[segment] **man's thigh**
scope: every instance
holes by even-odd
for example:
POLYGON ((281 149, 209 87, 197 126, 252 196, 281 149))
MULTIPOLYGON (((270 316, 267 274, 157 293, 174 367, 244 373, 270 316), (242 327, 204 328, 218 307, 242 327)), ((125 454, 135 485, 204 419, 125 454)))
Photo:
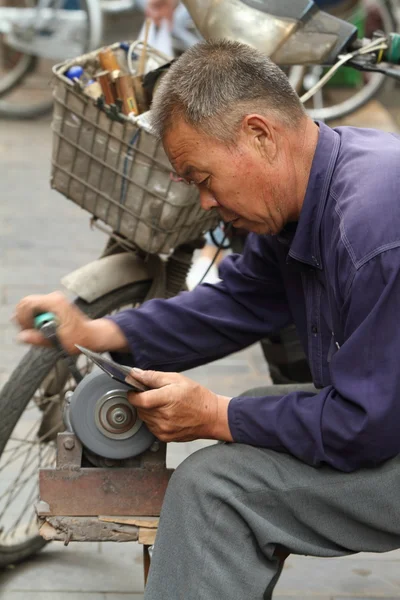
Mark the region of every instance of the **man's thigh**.
POLYGON ((400 547, 400 458, 392 459, 381 466, 371 469, 363 469, 353 473, 343 473, 328 467, 316 468, 308 466, 290 455, 242 444, 226 443, 208 447, 193 454, 178 468, 172 479, 171 486, 188 492, 187 500, 195 499, 196 511, 201 511, 206 526, 212 531, 216 528, 223 534, 224 522, 230 523, 232 513, 253 533, 260 547, 264 549, 266 554, 272 554, 276 546, 283 546, 291 552, 319 556, 336 556, 359 551, 384 552, 400 547))

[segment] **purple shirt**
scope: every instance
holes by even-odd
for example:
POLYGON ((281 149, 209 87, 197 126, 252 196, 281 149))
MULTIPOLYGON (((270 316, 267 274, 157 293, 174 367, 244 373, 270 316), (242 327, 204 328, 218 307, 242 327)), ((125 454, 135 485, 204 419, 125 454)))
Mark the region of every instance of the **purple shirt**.
MULTIPOLYGON (((234 441, 287 452, 314 466, 326 464, 343 471, 350 471, 366 466, 373 466, 400 453, 400 215, 400 136, 373 130, 344 127, 332 129, 319 122, 320 134, 298 227, 291 225, 277 236, 250 235, 243 255, 231 255, 221 263, 220 272, 223 282, 216 285, 204 285, 169 300, 151 300, 138 309, 126 310, 112 317, 128 339, 137 367, 168 371, 180 371, 204 364, 239 350, 294 322, 309 361, 317 394, 299 392, 277 397, 234 397, 230 403, 227 416, 234 441)), ((238 376, 238 394, 242 392, 238 376)))

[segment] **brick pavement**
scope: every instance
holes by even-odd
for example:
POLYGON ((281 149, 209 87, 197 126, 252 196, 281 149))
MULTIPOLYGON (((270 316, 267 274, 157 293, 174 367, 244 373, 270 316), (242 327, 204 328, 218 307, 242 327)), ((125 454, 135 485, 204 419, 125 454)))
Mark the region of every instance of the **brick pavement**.
MULTIPOLYGON (((47 292, 59 287, 59 280, 62 275, 98 256, 104 240, 102 233, 90 230, 86 214, 48 187, 51 139, 48 120, 33 123, 0 122, 0 172, 2 187, 0 206, 0 339, 1 348, 0 387, 26 350, 15 343, 15 329, 9 321, 16 301, 26 294, 47 292)), ((141 599, 143 587, 140 549, 134 544, 72 544, 67 548, 54 542, 34 558, 14 568, 5 569, 0 575, 0 600, 106 600, 141 599)), ((400 551, 381 555, 362 555, 341 559, 319 559, 292 557, 288 559, 275 596, 281 600, 311 598, 315 600, 362 598, 400 599, 400 551)), ((190 375, 213 388, 217 392, 232 393, 268 382, 268 371, 257 346, 209 366, 191 371, 190 375)), ((168 458, 170 466, 175 466, 191 452, 202 446, 202 441, 189 444, 170 444, 168 458)), ((371 123, 368 114, 362 118, 371 123)))

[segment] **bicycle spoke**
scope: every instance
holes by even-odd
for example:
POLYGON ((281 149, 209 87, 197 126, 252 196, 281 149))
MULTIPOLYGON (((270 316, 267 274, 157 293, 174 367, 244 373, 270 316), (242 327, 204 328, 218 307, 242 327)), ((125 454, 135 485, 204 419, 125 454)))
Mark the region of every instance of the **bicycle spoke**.
MULTIPOLYGON (((62 422, 60 421, 50 429, 42 436, 34 440, 26 440, 15 448, 12 449, 13 453, 8 459, 0 468, 0 472, 17 460, 22 456, 25 452, 28 453, 28 448, 23 447, 21 452, 16 453, 18 449, 25 445, 29 445, 29 451, 31 450, 33 445, 37 445, 41 443, 46 441, 46 439, 59 429, 62 422)), ((35 423, 28 433, 27 436, 31 434, 35 428, 38 429, 38 423, 35 423)), ((46 415, 46 412, 42 413, 46 415)))
MULTIPOLYGON (((0 467, 0 472, 22 457, 25 452, 27 453, 34 445, 38 446, 60 428, 61 422, 60 421, 39 438, 33 440, 28 438, 32 437, 34 431, 39 428, 38 422, 35 422, 27 433, 25 439, 11 437, 9 441, 17 441, 20 443, 16 446, 11 448, 6 448, 3 452, 3 454, 11 454, 7 459, 0 467), (27 445, 30 447, 28 451, 27 445)), ((51 409, 53 405, 60 402, 60 398, 59 394, 48 397, 44 397, 42 392, 30 403, 33 405, 26 408, 30 410, 34 408, 38 409, 37 404, 41 402, 48 404, 45 409, 40 411, 40 422, 51 409)), ((73 390, 75 386, 72 377, 69 377, 66 384, 65 391, 73 390)), ((90 366, 89 362, 85 357, 85 363, 81 370, 85 374, 90 371, 90 366)))
MULTIPOLYGON (((36 477, 33 480, 33 485, 30 492, 27 497, 24 504, 20 510, 19 514, 11 524, 7 530, 3 530, 0 537, 3 541, 8 538, 13 539, 17 532, 20 524, 26 516, 32 514, 32 517, 27 520, 27 524, 24 531, 25 535, 27 534, 29 530, 36 524, 36 518, 34 507, 34 502, 35 498, 38 498, 38 481, 36 477), (32 507, 32 511, 29 511, 29 507, 32 507), (34 523, 32 519, 35 519, 34 523)), ((30 481, 32 482, 32 475, 36 474, 39 468, 43 468, 54 463, 55 456, 54 452, 49 455, 48 460, 43 460, 42 452, 38 452, 38 465, 35 465, 34 471, 20 484, 30 481)), ((10 499, 5 508, 9 506, 10 502, 15 500, 19 493, 17 493, 10 499)))
MULTIPOLYGON (((20 511, 20 515, 16 519, 9 528, 10 538, 14 537, 18 527, 26 514, 26 511, 29 510, 29 507, 33 507, 33 513, 35 517, 34 506, 34 502, 35 498, 38 499, 38 481, 36 477, 35 478, 33 484, 32 490, 20 511)), ((42 456, 41 447, 38 454, 38 465, 35 469, 35 474, 40 468, 44 468, 54 463, 55 457, 54 452, 52 453, 47 461, 44 461, 42 456)), ((27 530, 32 525, 28 522, 27 530)), ((7 536, 7 533, 4 535, 7 536)))
MULTIPOLYGON (((36 448, 41 447, 41 444, 38 443, 33 446, 30 447, 29 452, 26 452, 26 456, 20 471, 24 468, 26 468, 32 464, 31 460, 27 465, 26 462, 27 458, 32 454, 33 448, 36 448)), ((17 457, 12 461, 8 461, 7 465, 3 465, 2 469, 3 469, 7 466, 10 466, 17 458, 17 457)), ((57 425, 52 428, 55 432, 57 430, 59 426, 57 425)), ((18 457, 19 458, 24 455, 23 451, 18 457)), ((0 496, 0 500, 4 497, 4 493, 3 496, 0 496)), ((47 446, 50 447, 55 447, 53 446, 47 446)), ((50 433, 51 431, 47 432, 50 433)))
POLYGON ((37 497, 38 489, 37 482, 35 481, 32 487, 31 491, 28 495, 27 499, 23 506, 20 510, 20 514, 10 525, 7 531, 6 529, 3 534, 5 538, 10 537, 11 539, 15 537, 18 527, 26 514, 26 510, 34 503, 34 498, 37 497))
POLYGON ((4 46, 4 36, 2 35, 0 35, 0 73, 4 71, 5 71, 6 67, 5 57, 4 46))
MULTIPOLYGON (((3 538, 8 535, 12 535, 13 528, 21 521, 26 511, 27 506, 34 503, 34 498, 38 497, 37 467, 25 480, 21 481, 19 487, 14 487, 12 491, 14 492, 9 498, 0 516, 2 523, 6 522, 3 516, 12 503, 14 504, 22 491, 24 491, 23 498, 26 499, 27 489, 25 485, 33 482, 33 487, 29 496, 22 508, 19 509, 19 515, 14 523, 8 527, 7 531, 3 528, 1 537, 3 538)), ((54 462, 54 454, 46 464, 48 465, 54 462)), ((6 520, 9 521, 10 517, 6 520)))
MULTIPOLYGON (((31 473, 23 479, 21 479, 22 474, 25 474, 27 469, 31 466, 35 459, 35 456, 29 461, 27 463, 26 458, 21 468, 18 475, 14 481, 13 486, 9 491, 7 489, 0 497, 1 502, 8 494, 8 499, 6 502, 6 508, 10 503, 15 497, 15 493, 13 496, 13 491, 21 489, 30 478, 33 474, 31 473)), ((47 452, 54 452, 54 448, 50 446, 47 450, 47 452)), ((0 513, 0 517, 1 517, 3 513, 0 513)))

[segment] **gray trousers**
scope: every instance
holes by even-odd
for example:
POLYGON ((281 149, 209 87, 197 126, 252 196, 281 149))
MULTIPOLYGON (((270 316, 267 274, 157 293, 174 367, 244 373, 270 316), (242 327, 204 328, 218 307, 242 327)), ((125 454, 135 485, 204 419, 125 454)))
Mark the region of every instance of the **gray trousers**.
MULTIPOLYGON (((180 465, 172 477, 165 497, 144 600, 265 600, 270 598, 283 564, 279 554, 283 550, 296 554, 324 557, 336 557, 358 552, 386 552, 400 547, 400 456, 377 467, 346 474, 327 467, 313 468, 289 455, 242 444, 224 443, 211 446, 194 453, 180 465)), ((275 393, 284 386, 274 386, 267 389, 251 390, 254 396, 275 393)))

